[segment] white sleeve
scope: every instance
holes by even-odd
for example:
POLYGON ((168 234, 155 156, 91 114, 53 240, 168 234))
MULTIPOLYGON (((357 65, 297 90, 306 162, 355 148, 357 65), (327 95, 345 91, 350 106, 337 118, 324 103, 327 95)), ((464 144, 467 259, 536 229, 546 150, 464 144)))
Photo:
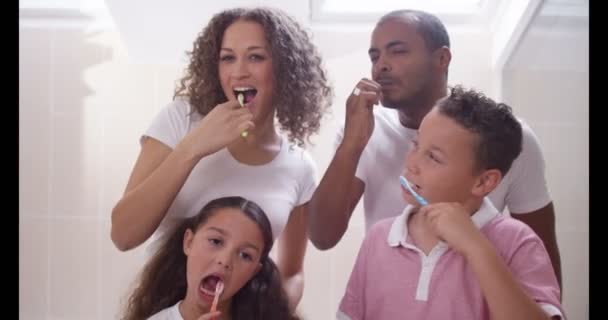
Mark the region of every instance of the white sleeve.
POLYGON ((551 198, 547 186, 545 175, 545 164, 541 148, 538 139, 532 130, 524 121, 520 120, 522 126, 523 134, 522 151, 513 164, 507 175, 510 180, 508 191, 505 199, 505 203, 511 214, 528 213, 537 210, 545 206, 551 202, 551 198))
POLYGON ((307 151, 302 149, 302 156, 305 166, 305 170, 303 170, 303 174, 300 181, 300 190, 297 201, 296 205, 301 205, 309 201, 310 201, 315 190, 318 185, 317 172, 318 171, 317 166, 315 162, 307 151))
MULTIPOLYGON (((356 169, 355 176, 357 178, 361 180, 361 181, 365 181, 364 175, 364 171, 362 163, 364 163, 365 160, 364 160, 366 153, 367 148, 365 148, 360 158, 356 169)), ((335 152, 341 143, 344 135, 344 129, 345 123, 341 122, 336 133, 336 137, 334 141, 334 152, 335 152)), ((371 136, 370 139, 371 141, 371 136)), ((368 143, 369 145, 369 140, 368 143)))
POLYGON ((140 145, 148 137, 153 138, 163 143, 173 149, 183 138, 187 133, 190 114, 190 108, 188 104, 180 100, 176 100, 166 106, 156 115, 151 124, 146 131, 140 138, 140 145))

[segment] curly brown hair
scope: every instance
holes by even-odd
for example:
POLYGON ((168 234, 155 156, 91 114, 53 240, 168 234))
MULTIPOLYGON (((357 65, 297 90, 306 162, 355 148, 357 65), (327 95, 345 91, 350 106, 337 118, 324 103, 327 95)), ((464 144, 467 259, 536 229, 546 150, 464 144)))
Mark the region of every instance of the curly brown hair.
POLYGON ((269 256, 273 243, 271 225, 264 211, 255 203, 241 197, 232 196, 220 198, 210 201, 197 215, 185 219, 166 236, 158 250, 146 264, 138 278, 137 285, 127 301, 126 309, 121 320, 143 320, 164 309, 172 306, 185 298, 187 290, 187 257, 183 251, 183 244, 184 234, 189 228, 193 233, 206 223, 209 218, 223 208, 236 208, 258 225, 263 236, 264 245, 260 260, 262 267, 231 299, 230 313, 232 319, 267 320, 299 320, 298 316, 289 311, 287 295, 283 289, 280 273, 276 265, 269 256))
POLYGON ((260 7, 251 9, 241 8, 229 9, 214 15, 207 26, 203 29, 194 42, 193 50, 186 53, 190 56, 190 62, 175 91, 174 98, 187 97, 191 105, 203 116, 210 112, 216 105, 227 100, 220 83, 218 62, 221 45, 225 30, 237 20, 242 20, 256 22, 263 27, 272 54, 275 85, 273 103, 276 109, 276 115, 282 131, 286 131, 290 141, 300 146, 304 146, 304 140, 309 139, 310 135, 318 132, 322 115, 331 104, 333 93, 323 68, 320 55, 307 33, 296 20, 278 9, 260 7))

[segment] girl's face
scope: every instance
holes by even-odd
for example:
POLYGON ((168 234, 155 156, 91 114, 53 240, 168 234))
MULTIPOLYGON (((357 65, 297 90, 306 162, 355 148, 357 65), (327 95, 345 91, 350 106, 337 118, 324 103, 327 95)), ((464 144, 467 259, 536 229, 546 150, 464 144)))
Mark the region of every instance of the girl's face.
POLYGON ((220 306, 227 301, 247 283, 259 270, 261 266, 260 261, 261 255, 264 248, 263 235, 258 225, 237 208, 223 208, 215 210, 204 224, 194 232, 188 229, 184 235, 183 248, 187 258, 187 292, 185 300, 205 311, 209 309, 212 303, 216 286, 220 280, 224 283, 224 290, 220 297, 220 306))
POLYGON ((254 122, 259 123, 267 120, 273 116, 272 103, 274 84, 273 65, 271 51, 262 26, 256 22, 241 20, 237 20, 225 30, 223 37, 219 55, 219 77, 225 96, 230 100, 236 100, 239 92, 244 93, 244 103, 254 115, 254 122))

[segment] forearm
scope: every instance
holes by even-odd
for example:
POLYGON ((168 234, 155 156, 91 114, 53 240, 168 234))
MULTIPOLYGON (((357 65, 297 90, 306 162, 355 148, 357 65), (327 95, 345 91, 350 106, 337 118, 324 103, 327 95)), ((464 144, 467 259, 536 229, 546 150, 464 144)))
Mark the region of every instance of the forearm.
POLYGON ((496 252, 492 245, 484 238, 465 254, 468 262, 476 276, 490 311, 492 320, 523 319, 531 319, 529 320, 541 319, 546 320, 551 318, 528 296, 512 275, 510 271, 502 259, 496 252))
POLYGON ((189 159, 184 152, 176 149, 167 156, 157 169, 138 185, 125 193, 121 200, 117 203, 112 212, 112 224, 111 237, 117 248, 124 251, 134 248, 147 240, 154 232, 160 224, 170 206, 192 170, 198 161, 194 159, 189 159))
POLYGON ((562 292, 561 294, 562 286, 561 261, 559 250, 556 239, 555 234, 549 239, 543 239, 543 243, 548 253, 551 260, 552 266, 556 276, 560 289, 560 299, 561 301, 562 292))
POLYGON ((361 151, 343 144, 339 146, 319 185, 315 191, 310 202, 308 222, 308 235, 311 241, 318 249, 323 250, 329 249, 336 245, 346 231, 353 208, 350 203, 354 190, 351 190, 355 182, 355 172, 361 155, 361 151))
POLYGON ((295 274, 288 276, 282 276, 283 287, 286 293, 288 299, 289 307, 290 311, 295 312, 298 305, 302 298, 304 289, 304 274, 302 270, 295 274))

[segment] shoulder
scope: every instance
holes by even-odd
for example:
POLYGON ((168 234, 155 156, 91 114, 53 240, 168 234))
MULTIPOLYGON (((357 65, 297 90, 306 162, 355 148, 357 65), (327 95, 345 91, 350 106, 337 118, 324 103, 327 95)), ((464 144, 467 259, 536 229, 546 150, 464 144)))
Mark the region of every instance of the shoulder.
POLYGON ((194 118, 200 118, 200 114, 193 108, 185 98, 176 98, 176 99, 167 104, 160 112, 171 116, 172 117, 178 117, 183 119, 194 118))
POLYGON ((284 150, 280 150, 283 156, 283 162, 307 171, 316 170, 316 163, 310 153, 305 149, 295 144, 288 141, 286 137, 283 137, 284 150))
POLYGON ((365 237, 364 241, 368 241, 376 244, 381 243, 387 244, 388 235, 395 221, 398 216, 396 217, 392 217, 384 218, 379 220, 371 226, 365 237))
POLYGON ((528 225, 521 221, 511 217, 505 216, 501 214, 497 216, 485 226, 482 229, 491 242, 498 246, 515 246, 527 242, 537 242, 542 243, 542 241, 534 231, 528 225))

